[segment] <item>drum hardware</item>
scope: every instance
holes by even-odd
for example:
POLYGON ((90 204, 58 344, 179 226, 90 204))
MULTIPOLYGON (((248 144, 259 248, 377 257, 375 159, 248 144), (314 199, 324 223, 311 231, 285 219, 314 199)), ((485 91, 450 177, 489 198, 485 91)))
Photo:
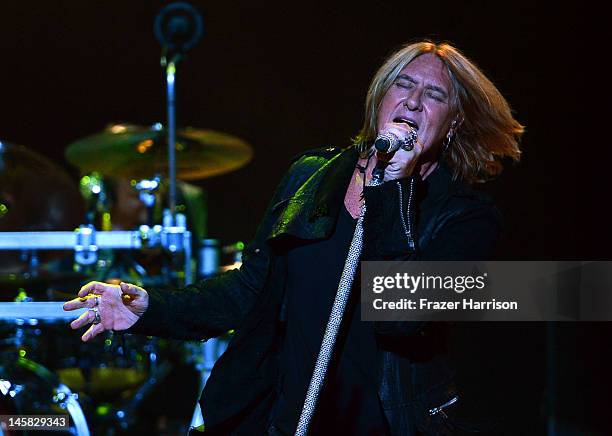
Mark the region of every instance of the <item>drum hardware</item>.
POLYGON ((0 380, 0 410, 6 414, 22 415, 33 414, 49 414, 56 415, 67 412, 70 417, 70 428, 69 433, 78 436, 89 436, 90 432, 85 416, 79 402, 79 396, 71 391, 66 385, 62 384, 54 374, 42 365, 22 357, 15 358, 11 353, 4 353, 0 361, 0 372, 2 376, 0 380))
POLYGON ((157 367, 153 375, 150 376, 139 388, 132 398, 120 406, 118 406, 114 416, 121 428, 126 429, 135 423, 137 415, 136 411, 138 407, 147 396, 159 383, 163 379, 170 373, 171 367, 170 363, 166 362, 162 362, 157 367))
MULTIPOLYGON (((42 155, 23 146, 0 141, 0 232, 35 231, 55 231, 72 230, 78 225, 83 216, 83 199, 69 176, 57 165, 42 155)), ((2 273, 22 272, 26 271, 32 276, 37 273, 39 265, 61 257, 61 253, 50 251, 43 253, 30 252, 27 246, 18 245, 12 249, 16 252, 0 252, 0 269, 2 273)))
POLYGON ((86 204, 85 224, 97 226, 102 230, 107 231, 111 230, 110 221, 110 216, 108 208, 109 201, 106 184, 101 176, 96 171, 82 177, 79 182, 79 187, 86 204))
POLYGON ((79 309, 72 313, 63 311, 63 302, 0 302, 0 321, 4 321, 15 326, 14 334, 10 338, 6 340, 6 343, 19 350, 19 354, 24 358, 25 352, 22 347, 38 348, 35 346, 42 331, 39 328, 31 329, 38 326, 42 323, 51 323, 60 321, 66 322, 83 313, 88 309, 79 309))
POLYGON ((188 233, 186 229, 186 218, 184 214, 173 214, 170 209, 165 209, 163 219, 164 225, 161 234, 161 246, 171 253, 182 251, 189 248, 189 254, 191 253, 190 244, 191 240, 185 240, 184 236, 188 233))
POLYGON ((76 263, 82 265, 91 265, 97 261, 97 257, 98 247, 95 243, 95 229, 93 225, 85 225, 80 227, 76 233, 76 244, 74 248, 75 255, 74 256, 76 263))
POLYGON ((12 385, 10 381, 2 379, 0 379, 0 393, 4 395, 9 395, 10 397, 14 397, 22 391, 24 387, 23 385, 12 385))
POLYGON ((39 258, 38 254, 36 250, 21 250, 21 260, 28 265, 28 272, 29 276, 34 277, 38 276, 39 258))
POLYGON ((208 278, 218 274, 220 263, 220 250, 219 246, 220 244, 218 239, 204 239, 200 242, 200 246, 198 250, 198 278, 208 278))
MULTIPOLYGON (((162 176, 171 175, 173 164, 176 168, 175 177, 186 180, 195 180, 220 174, 239 168, 252 158, 252 149, 247 143, 234 136, 209 130, 188 128, 175 131, 175 145, 167 151, 174 150, 175 162, 165 156, 166 145, 171 141, 170 129, 166 130, 159 122, 149 127, 126 124, 115 124, 108 127, 102 132, 76 141, 69 145, 66 151, 66 158, 84 173, 95 172, 99 174, 140 180, 133 185, 141 191, 139 197, 147 207, 150 216, 156 201, 155 192, 160 186, 162 176), (106 156, 103 161, 98 158, 102 155, 106 156)), ((138 231, 142 244, 133 249, 160 247, 170 254, 182 254, 181 264, 185 272, 185 285, 192 282, 191 232, 187 231, 185 216, 176 212, 172 193, 173 177, 170 177, 169 209, 163 212, 163 226, 151 225, 151 218, 146 225, 141 225, 138 231)), ((83 233, 79 250, 79 259, 83 262, 95 262, 95 247, 103 249, 98 241, 103 232, 91 230, 92 234, 83 233), (86 245, 91 240, 96 242, 86 245)), ((106 247, 110 249, 124 247, 106 247)), ((172 273, 168 268, 166 274, 172 273)))
POLYGON ((156 193, 160 185, 160 176, 156 175, 153 179, 143 179, 134 184, 134 188, 139 192, 139 197, 142 202, 145 206, 147 210, 147 225, 153 225, 154 217, 154 211, 156 200, 156 193))
MULTIPOLYGON (((13 351, 2 355, 3 359, 16 360, 40 371, 48 378, 52 376, 59 381, 53 391, 53 402, 60 408, 68 410, 71 415, 78 415, 78 395, 72 393, 68 386, 96 397, 116 397, 119 393, 137 389, 127 402, 114 402, 112 419, 122 428, 126 428, 133 423, 137 416, 134 412, 153 388, 168 375, 172 365, 164 359, 160 361, 160 348, 154 338, 137 337, 126 335, 107 334, 104 343, 103 351, 99 351, 99 344, 83 344, 71 353, 71 359, 58 359, 70 346, 56 329, 64 328, 64 323, 88 309, 79 309, 76 313, 63 311, 63 302, 37 302, 35 303, 0 303, 0 321, 9 321, 16 326, 12 337, 6 343, 13 351), (31 360, 23 359, 32 351, 40 351, 38 346, 45 344, 47 348, 43 348, 42 356, 46 356, 45 365, 50 365, 55 374, 31 360), (39 327, 43 327, 47 336, 44 343, 39 342, 43 339, 39 327), (30 334, 36 329, 36 337, 30 334), (46 355, 45 351, 52 351, 51 355, 46 355)), ((4 364, 0 358, 0 368, 4 364)))
POLYGON ((221 247, 219 239, 203 239, 198 250, 198 278, 208 278, 229 270, 239 268, 242 264, 242 253, 245 246, 243 242, 239 241, 231 244, 225 245, 221 247), (221 266, 221 259, 231 262, 221 266))
POLYGON ((60 405, 60 408, 65 409, 71 408, 74 409, 74 404, 78 399, 78 393, 72 393, 70 389, 66 385, 60 384, 55 390, 55 394, 52 399, 56 403, 60 405))
POLYGON ((169 186, 169 208, 172 221, 170 225, 178 225, 175 221, 177 168, 176 148, 177 142, 175 100, 176 67, 190 49, 194 47, 201 38, 203 33, 203 21, 201 16, 195 8, 187 3, 177 2, 168 5, 159 12, 155 20, 155 35, 162 46, 162 52, 160 63, 165 70, 166 81, 167 125, 168 172, 169 186))
POLYGON ((69 312, 63 311, 63 302, 0 302, 0 320, 13 322, 18 325, 24 325, 24 323, 31 325, 37 325, 41 319, 48 322, 57 321, 69 321, 85 312, 88 309, 79 309, 69 312))
POLYGON ((184 262, 185 284, 190 284, 192 280, 191 243, 191 233, 186 228, 186 220, 183 214, 176 214, 177 225, 169 226, 170 220, 164 217, 164 226, 143 227, 138 231, 98 231, 91 225, 83 225, 73 232, 0 232, 0 250, 74 250, 75 262, 79 265, 92 265, 98 260, 97 251, 104 249, 129 250, 142 249, 144 240, 148 248, 160 247, 172 254, 182 253, 184 262))
MULTIPOLYGON (((86 187, 94 196, 96 211, 104 214, 101 222, 94 222, 94 215, 84 220, 82 213, 79 219, 82 224, 73 232, 64 230, 75 228, 80 221, 52 220, 51 214, 41 214, 40 224, 26 227, 0 227, 0 250, 20 250, 28 264, 28 277, 35 277, 39 270, 39 251, 73 250, 76 265, 85 269, 98 266, 107 261, 103 251, 123 250, 122 255, 130 256, 137 250, 159 248, 175 262, 184 262, 185 284, 192 282, 192 233, 188 230, 186 218, 176 206, 176 179, 195 180, 231 171, 245 165, 252 157, 251 147, 240 139, 223 133, 193 128, 177 129, 174 108, 175 97, 174 93, 176 66, 188 47, 163 30, 165 19, 158 17, 157 30, 163 36, 163 65, 166 75, 167 99, 167 129, 158 123, 150 127, 115 124, 101 133, 75 142, 68 147, 65 157, 83 172, 96 171, 101 175, 124 177, 137 180, 132 183, 148 212, 146 223, 134 231, 111 231, 111 212, 101 179, 90 179, 86 187), (169 196, 168 209, 164 211, 161 225, 154 225, 153 210, 161 180, 168 176, 169 196)), ((65 355, 74 356, 73 367, 61 367, 56 371, 76 369, 85 372, 85 386, 93 387, 92 377, 98 376, 100 384, 123 377, 124 362, 137 366, 144 356, 129 354, 124 343, 115 350, 116 340, 110 332, 104 341, 104 351, 99 350, 100 342, 93 344, 67 345, 64 337, 45 346, 46 341, 39 341, 44 350, 50 351, 50 356, 65 355), (108 366, 93 368, 83 361, 83 356, 93 356, 94 364, 111 362, 108 366), (107 361, 102 353, 108 351, 121 353, 107 361), (51 351, 55 345, 60 345, 58 353, 51 351), (98 370, 109 370, 107 378, 98 370)), ((20 347, 28 341, 27 333, 39 328, 41 324, 70 320, 87 309, 74 313, 64 313, 60 303, 31 303, 0 303, 0 320, 10 320, 17 326, 14 341, 20 347)), ((146 355, 149 366, 148 376, 130 401, 112 411, 121 428, 129 428, 136 418, 136 408, 151 390, 169 371, 169 362, 159 361, 158 343, 149 342, 139 347, 146 355)), ((45 384, 54 386, 50 401, 69 412, 76 426, 75 435, 89 434, 77 396, 55 378, 45 384)), ((14 218, 18 225, 28 214, 13 206, 19 195, 10 191, 8 197, 3 192, 4 153, 0 142, 0 224, 13 223, 5 218, 14 218)), ((213 253, 204 254, 207 264, 201 267, 202 275, 210 277, 218 272, 220 254, 233 256, 234 265, 240 262, 243 245, 220 248, 217 240, 213 253)), ((204 359, 196 367, 207 375, 227 343, 210 341, 205 344, 204 359)), ((70 209, 61 202, 48 202, 49 207, 36 205, 43 210, 61 209, 67 217, 70 209)), ((43 196, 56 193, 43 181, 37 180, 38 188, 43 196)), ((19 168, 27 168, 28 179, 40 172, 31 165, 22 165, 17 158, 19 168)), ((42 370, 27 365, 22 355, 19 362, 42 378, 42 370)), ((21 392, 32 396, 31 384, 21 383, 21 392)), ((148 271, 134 261, 134 268, 143 278, 148 271)), ((201 18, 196 14, 195 22, 201 33, 201 18)), ((141 206, 138 224, 144 221, 141 206)), ((51 380, 52 374, 45 374, 46 380, 51 380)), ((127 230, 137 226, 124 225, 127 230)), ((49 340, 60 336, 48 335, 49 340)), ((9 162, 8 169, 16 167, 9 162)))
POLYGON ((80 227, 74 231, 51 231, 29 232, 0 232, 0 250, 74 250, 78 243, 80 237, 81 243, 85 240, 95 240, 95 246, 99 249, 140 249, 142 246, 141 236, 138 231, 97 231, 86 225, 80 227), (86 236, 80 235, 81 232, 88 233, 86 236))

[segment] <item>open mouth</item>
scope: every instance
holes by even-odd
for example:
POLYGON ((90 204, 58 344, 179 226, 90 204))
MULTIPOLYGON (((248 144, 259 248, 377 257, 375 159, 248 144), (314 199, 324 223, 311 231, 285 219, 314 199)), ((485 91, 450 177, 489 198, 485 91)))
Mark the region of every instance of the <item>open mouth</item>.
POLYGON ((393 119, 394 124, 395 123, 403 123, 408 125, 412 128, 418 131, 418 125, 415 121, 402 117, 397 117, 393 119))

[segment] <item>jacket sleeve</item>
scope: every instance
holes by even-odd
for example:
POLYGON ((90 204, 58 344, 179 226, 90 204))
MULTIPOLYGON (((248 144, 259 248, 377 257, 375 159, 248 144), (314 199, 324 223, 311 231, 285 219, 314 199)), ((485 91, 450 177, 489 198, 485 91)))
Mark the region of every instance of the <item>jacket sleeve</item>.
MULTIPOLYGON (((435 218, 435 224, 431 232, 431 238, 425 247, 410 248, 405 226, 401 222, 401 213, 414 224, 414 211, 409 216, 405 216, 406 207, 400 211, 397 183, 401 183, 403 188, 404 202, 406 204, 406 193, 409 188, 410 179, 402 179, 398 181, 389 181, 377 187, 367 187, 365 195, 366 203, 366 215, 364 221, 364 260, 406 260, 429 261, 476 261, 489 259, 501 232, 501 216, 492 203, 460 195, 451 196, 445 199, 445 204, 440 206, 441 211, 435 218)), ((409 335, 417 333, 423 329, 425 322, 395 321, 375 322, 376 333, 387 335, 409 335)), ((414 229, 410 229, 414 238, 414 229)))
POLYGON ((266 240, 274 223, 274 206, 289 194, 296 183, 293 171, 300 162, 294 162, 276 190, 253 240, 244 250, 241 267, 211 278, 202 280, 181 289, 152 288, 148 290, 149 296, 149 306, 141 318, 125 333, 134 333, 178 339, 202 340, 217 336, 231 329, 236 329, 255 302, 266 281, 271 257, 271 250, 266 240))

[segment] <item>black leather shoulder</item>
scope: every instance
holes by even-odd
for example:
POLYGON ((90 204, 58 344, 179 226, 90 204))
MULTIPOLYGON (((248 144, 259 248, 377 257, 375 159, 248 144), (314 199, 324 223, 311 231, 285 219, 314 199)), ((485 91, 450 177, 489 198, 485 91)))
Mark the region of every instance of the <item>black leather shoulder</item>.
POLYGON ((289 169, 286 173, 277 190, 274 199, 272 210, 276 210, 283 204, 289 200, 301 186, 304 183, 318 170, 322 167, 331 159, 339 154, 343 150, 338 147, 324 147, 324 148, 310 149, 302 152, 292 158, 289 169))
POLYGON ((320 157, 328 160, 340 153, 343 149, 339 147, 322 147, 320 148, 310 149, 299 153, 292 158, 291 163, 295 163, 304 158, 311 157, 320 157))
POLYGON ((436 188, 434 189, 438 192, 444 192, 448 199, 453 199, 470 203, 493 204, 493 199, 487 194, 474 188, 474 186, 462 180, 456 179, 453 176, 453 171, 447 162, 441 159, 434 175, 436 188))

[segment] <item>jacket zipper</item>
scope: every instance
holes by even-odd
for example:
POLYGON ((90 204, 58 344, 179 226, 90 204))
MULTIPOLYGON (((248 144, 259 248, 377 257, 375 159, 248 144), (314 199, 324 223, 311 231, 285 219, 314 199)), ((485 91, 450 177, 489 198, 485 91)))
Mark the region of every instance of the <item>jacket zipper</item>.
POLYGON ((403 189, 400 181, 399 180, 396 182, 398 187, 399 193, 399 210, 401 222, 408 241, 408 245, 411 251, 415 252, 415 245, 414 240, 412 234, 411 211, 413 199, 414 187, 414 178, 411 178, 409 188, 408 202, 406 210, 406 218, 404 217, 403 208, 403 189))
POLYGON ((460 396, 456 395, 443 404, 437 407, 433 408, 429 410, 429 416, 433 416, 439 413, 445 418, 447 418, 447 414, 443 410, 454 404, 459 400, 459 397, 460 396))

